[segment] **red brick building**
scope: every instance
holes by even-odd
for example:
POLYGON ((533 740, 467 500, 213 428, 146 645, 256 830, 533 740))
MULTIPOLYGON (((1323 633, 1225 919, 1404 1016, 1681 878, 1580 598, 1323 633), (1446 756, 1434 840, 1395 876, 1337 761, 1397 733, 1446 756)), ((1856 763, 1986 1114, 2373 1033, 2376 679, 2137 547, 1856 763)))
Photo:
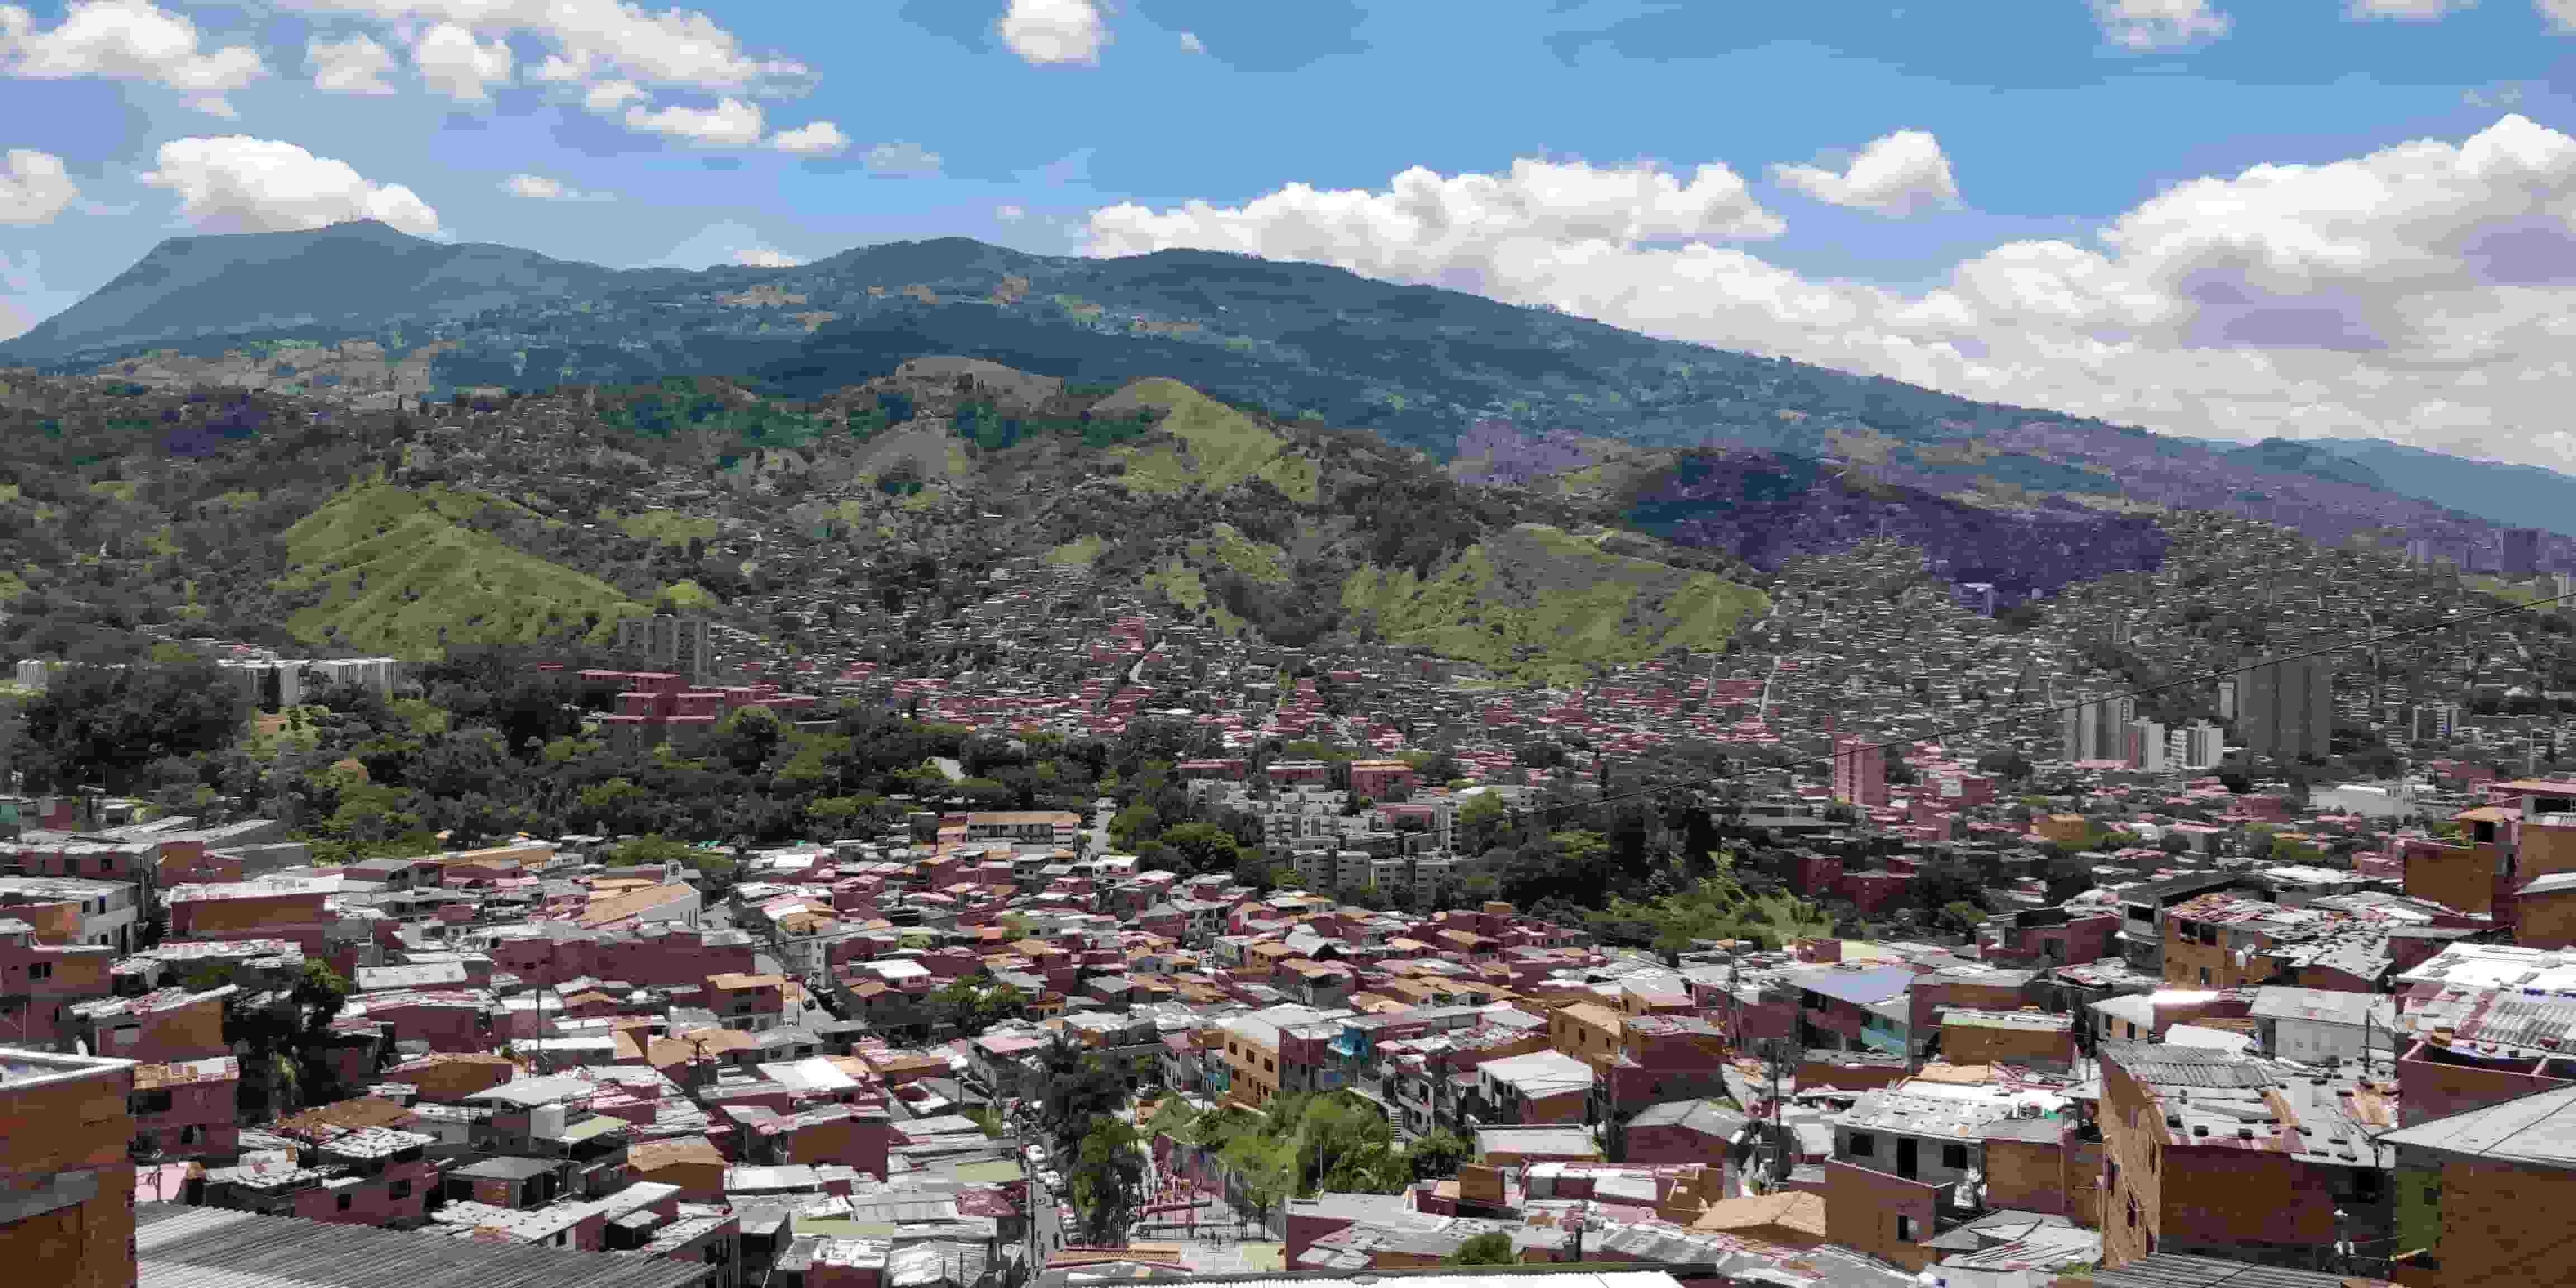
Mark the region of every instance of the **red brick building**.
POLYGON ((2394 1208, 2387 1149, 2372 1141, 2396 1122, 2395 1087, 2197 1048, 2113 1041, 2102 1046, 2101 1126, 2105 1144, 2102 1221, 2105 1265, 2120 1266, 2161 1250, 2308 1269, 2340 1238, 2382 1247, 2392 1234, 2394 1208))
POLYGON ((134 1065, 125 1061, 0 1048, 0 1119, 9 1125, 0 1135, 0 1192, 9 1199, 0 1209, 0 1265, 17 1267, 16 1275, 56 1288, 131 1288, 136 1281, 133 1200, 136 1170, 128 1154, 133 1130, 126 1103, 133 1089, 134 1065))
POLYGON ((236 1057, 221 1056, 168 1064, 142 1065, 135 1070, 135 1088, 129 1099, 136 1156, 158 1160, 208 1159, 229 1161, 238 1153, 240 1068, 236 1057))

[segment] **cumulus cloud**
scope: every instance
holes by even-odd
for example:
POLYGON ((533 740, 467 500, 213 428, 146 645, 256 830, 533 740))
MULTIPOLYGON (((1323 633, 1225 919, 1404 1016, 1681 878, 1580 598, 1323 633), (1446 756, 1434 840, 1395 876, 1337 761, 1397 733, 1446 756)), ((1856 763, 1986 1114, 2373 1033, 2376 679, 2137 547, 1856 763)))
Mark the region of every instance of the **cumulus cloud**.
POLYGON ((628 128, 637 132, 657 134, 699 146, 747 148, 759 146, 763 136, 765 116, 757 104, 727 97, 712 108, 700 109, 676 106, 650 112, 639 106, 628 107, 624 118, 628 128))
POLYGON ((2093 13, 2106 38, 2113 44, 2136 51, 2149 51, 2189 45, 2223 37, 2232 29, 2232 18, 2213 8, 2209 0, 2090 0, 2093 13))
POLYGON ((792 92, 810 79, 810 70, 797 60, 749 54, 736 36, 703 13, 674 7, 657 13, 628 0, 286 0, 293 7, 307 12, 358 15, 389 23, 424 25, 450 24, 491 36, 523 35, 549 49, 537 79, 555 83, 582 85, 616 79, 710 93, 792 92))
MULTIPOLYGON (((1185 246, 1329 263, 1385 279, 1459 286, 1518 304, 1553 307, 1648 333, 1876 374, 1978 398, 2221 438, 2374 436, 2576 470, 2576 437, 2562 416, 2576 387, 2576 139, 2513 114, 2462 141, 2419 140, 2324 165, 2259 167, 2178 185, 2117 217, 2090 239, 2011 242, 1956 265, 1940 285, 1917 292, 1801 276, 1705 233, 1660 246, 1646 233, 1693 221, 1594 206, 1583 220, 1493 219, 1498 204, 1436 199, 1438 194, 1515 189, 1512 176, 1400 177, 1390 193, 1334 193, 1293 186, 1236 207, 1110 208, 1092 213, 1086 249, 1100 255, 1185 246)), ((1701 225, 1760 226, 1738 201, 1716 203, 1701 225)))
POLYGON ((264 61, 246 44, 203 49, 199 32, 186 16, 165 11, 146 0, 72 0, 61 23, 47 31, 36 31, 30 10, 19 5, 0 5, 0 74, 35 79, 90 78, 155 83, 189 95, 192 108, 219 116, 235 115, 226 96, 266 75, 264 61))
POLYGON ((1187 31, 1180 33, 1180 44, 1185 53, 1201 54, 1206 52, 1205 46, 1201 39, 1193 33, 1187 31))
POLYGON ((142 176, 143 183, 179 194, 182 216, 199 228, 215 232, 312 230, 340 222, 374 219, 415 235, 432 236, 440 232, 437 213, 406 186, 373 184, 343 161, 316 156, 292 143, 241 136, 183 138, 160 146, 156 169, 142 176))
POLYGON ((1011 0, 996 28, 1007 45, 1024 59, 1032 64, 1095 63, 1109 36, 1097 0, 1011 0))
POLYGON ((732 261, 739 266, 769 268, 788 268, 801 266, 805 261, 772 248, 764 246, 736 251, 732 261))
POLYGON ((1024 208, 1013 204, 1005 204, 997 207, 995 211, 995 217, 998 221, 1006 223, 1017 223, 1022 221, 1028 216, 1024 208))
POLYGON ((479 41, 471 30, 456 24, 439 24, 420 36, 412 49, 415 67, 425 85, 449 98, 464 102, 488 102, 490 86, 506 84, 512 79, 514 59, 506 40, 479 41))
POLYGON ((609 115, 617 112, 620 108, 648 97, 643 89, 630 81, 614 80, 601 82, 588 86, 584 91, 584 106, 594 114, 609 115))
POLYGON ((307 58, 315 88, 327 93, 359 95, 390 95, 396 91, 383 77, 394 68, 393 56, 385 47, 367 35, 358 34, 342 40, 328 41, 316 37, 308 41, 307 58))
POLYGON ((909 141, 877 144, 869 150, 866 160, 868 170, 874 174, 898 177, 925 177, 940 174, 942 163, 941 156, 909 141))
POLYGON ((79 188, 68 175, 60 156, 29 149, 12 149, 0 156, 0 224, 33 225, 48 223, 79 198, 79 188))
POLYGON ((2576 0, 2534 0, 2535 8, 2557 30, 2563 32, 2576 31, 2576 0))
POLYGON ((804 126, 778 132, 768 141, 771 149, 799 156, 834 156, 846 151, 851 145, 851 139, 831 120, 819 120, 804 126))
POLYGON ((1584 163, 1521 159, 1505 174, 1444 176, 1419 166, 1396 176, 1386 191, 1320 190, 1299 183, 1230 209, 1197 202, 1163 212, 1128 203, 1094 212, 1089 227, 1093 254, 1123 255, 1181 246, 1331 263, 1368 275, 1449 285, 1511 297, 1526 267, 1554 256, 1633 253, 1657 244, 1767 239, 1781 234, 1786 225, 1756 202, 1739 176, 1723 165, 1702 165, 1688 183, 1651 165, 1601 170, 1584 163))
POLYGON ((1773 181, 1833 205, 1863 209, 1891 217, 1904 217, 1932 210, 1958 207, 1959 195, 1949 162, 1934 134, 1918 130, 1901 130, 1873 140, 1842 172, 1817 166, 1773 166, 1773 181))
POLYGON ((511 195, 527 199, 557 202, 593 202, 614 200, 611 195, 580 190, 551 177, 523 173, 512 176, 501 185, 504 191, 511 195))

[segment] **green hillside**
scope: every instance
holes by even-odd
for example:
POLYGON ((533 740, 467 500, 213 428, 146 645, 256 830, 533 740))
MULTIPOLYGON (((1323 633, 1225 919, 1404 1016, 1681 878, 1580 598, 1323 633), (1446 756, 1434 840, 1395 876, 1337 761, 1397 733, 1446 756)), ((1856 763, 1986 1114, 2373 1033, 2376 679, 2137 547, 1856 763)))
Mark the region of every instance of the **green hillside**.
POLYGON ((1157 378, 1135 382, 1091 409, 1095 418, 1128 415, 1148 408, 1168 413, 1158 427, 1179 439, 1178 445, 1162 443, 1116 449, 1127 459, 1126 484, 1133 490, 1154 494, 1178 494, 1197 488, 1215 492, 1252 478, 1266 479, 1292 500, 1309 505, 1317 500, 1317 472, 1313 461, 1292 451, 1289 443, 1245 414, 1175 380, 1157 378))
POLYGON ((1767 601, 1759 591, 1704 573, 1604 552, 1592 540, 1544 525, 1520 524, 1476 544, 1424 579, 1408 569, 1391 573, 1373 564, 1354 572, 1342 589, 1342 606, 1349 615, 1371 621, 1381 638, 1476 662, 1517 681, 1576 684, 1603 669, 1643 661, 1671 648, 1720 648, 1742 620, 1765 612, 1767 601))
POLYGON ((582 632, 604 640, 618 618, 647 610, 595 578, 532 556, 463 524, 482 509, 511 503, 434 486, 417 490, 369 483, 346 490, 285 532, 289 570, 278 586, 292 600, 311 600, 288 616, 287 628, 301 639, 412 658, 436 657, 444 644, 527 642, 582 632))

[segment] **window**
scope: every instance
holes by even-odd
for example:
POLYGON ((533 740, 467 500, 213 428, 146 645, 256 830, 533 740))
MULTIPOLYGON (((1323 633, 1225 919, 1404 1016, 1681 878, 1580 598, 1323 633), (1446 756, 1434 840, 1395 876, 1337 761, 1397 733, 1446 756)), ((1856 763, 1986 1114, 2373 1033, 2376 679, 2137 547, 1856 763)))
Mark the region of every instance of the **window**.
POLYGON ((1914 1242, 1916 1237, 1916 1224, 1913 1217, 1899 1214, 1896 1218, 1896 1232, 1898 1241, 1909 1243, 1914 1242))
POLYGON ((167 1090, 151 1090, 132 1093, 129 1097, 129 1112, 137 1115, 166 1113, 172 1108, 172 1093, 167 1090))
POLYGON ((2207 966, 2198 968, 2199 983, 2206 985, 2211 984, 2211 971, 2207 966))
POLYGON ((1952 1170, 1964 1170, 1968 1165, 1968 1151, 1965 1143, 1945 1143, 1942 1147, 1941 1163, 1944 1168, 1952 1170))
POLYGON ((53 971, 53 964, 49 962, 40 962, 29 965, 29 980, 42 980, 51 978, 53 971))
POLYGON ((196 1125, 183 1125, 179 1135, 179 1143, 183 1146, 192 1145, 198 1143, 202 1136, 202 1128, 196 1125))
POLYGON ((1874 1137, 1868 1132, 1853 1132, 1849 1139, 1849 1153, 1855 1157, 1872 1157, 1874 1153, 1874 1137))
POLYGON ((410 1197, 413 1192, 414 1184, 411 1180, 400 1180, 392 1183, 389 1188, 389 1196, 394 1199, 404 1199, 410 1197))
POLYGON ((347 1211, 351 1209, 353 1195, 343 1192, 336 1197, 336 1208, 340 1211, 347 1211))

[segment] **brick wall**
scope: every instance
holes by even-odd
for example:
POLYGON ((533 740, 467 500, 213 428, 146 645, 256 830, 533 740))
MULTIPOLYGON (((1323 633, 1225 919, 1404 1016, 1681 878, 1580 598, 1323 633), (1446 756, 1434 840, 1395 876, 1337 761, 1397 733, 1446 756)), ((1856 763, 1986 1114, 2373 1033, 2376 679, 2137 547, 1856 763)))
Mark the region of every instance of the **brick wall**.
POLYGON ((1838 1161, 1825 1163, 1827 1241, 1874 1255, 1912 1271, 1921 1271, 1935 1258, 1932 1250, 1921 1245, 1936 1234, 1939 1185, 1916 1182, 1838 1161))
POLYGON ((2438 1265, 2428 1278, 2406 1280, 2442 1288, 2472 1288, 2477 1285, 2535 1285, 2576 1283, 2576 1240, 2569 1239, 2565 1221, 2535 1219, 2535 1213, 2565 1213, 2576 1200, 2576 1173, 2565 1169, 2526 1168, 2476 1160, 2446 1159, 2441 1169, 2438 1265))
POLYGON ((2549 1074, 2576 1071, 2565 1067, 2568 1061, 2547 1062, 2532 1060, 2453 1063, 2460 1058, 2421 1042, 2399 1059, 2400 1123, 2418 1123, 2482 1108, 2551 1088, 2567 1085, 2570 1079, 2549 1074))
POLYGON ((2066 1150, 2059 1142, 2037 1142, 2008 1139, 1990 1139, 1984 1142, 1986 1202, 1989 1207, 2037 1212, 2063 1216, 2069 1215, 2066 1185, 2066 1150))
POLYGON ((2513 942, 2524 947, 2551 949, 2576 945, 2576 889, 2539 894, 2522 893, 2517 900, 2517 924, 2513 942))
POLYGON ((1942 1056, 1949 1063, 1957 1065, 2011 1064, 2062 1067, 2071 1065, 2076 1053, 2072 1029, 1986 1025, 1970 1023, 1945 1023, 1941 1028, 1942 1056))
POLYGON ((0 1180, 0 1265, 17 1266, 29 1282, 69 1288, 131 1288, 137 1276, 132 1241, 134 1168, 127 1153, 133 1128, 126 1101, 133 1087, 132 1067, 102 1062, 86 1075, 57 1077, 0 1087, 0 1180))

